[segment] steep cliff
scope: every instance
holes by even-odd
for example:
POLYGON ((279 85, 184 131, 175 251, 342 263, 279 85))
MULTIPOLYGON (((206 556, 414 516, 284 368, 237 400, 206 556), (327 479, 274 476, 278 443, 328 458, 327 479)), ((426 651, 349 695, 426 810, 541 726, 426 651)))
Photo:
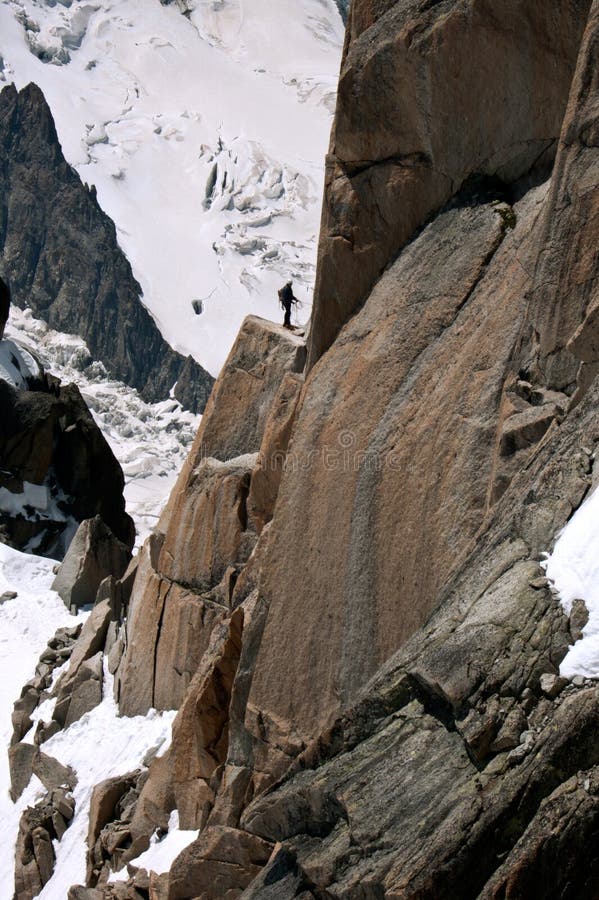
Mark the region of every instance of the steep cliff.
MULTIPOLYGON (((258 319, 247 320, 209 403, 194 447, 156 533, 144 549, 111 653, 120 710, 127 715, 176 706, 172 747, 136 780, 135 801, 125 816, 116 804, 90 839, 88 887, 109 898, 108 873, 129 863, 131 878, 120 896, 164 898, 403 898, 577 898, 596 895, 599 866, 595 839, 599 810, 599 693, 594 680, 558 678, 560 664, 581 625, 566 616, 539 563, 561 529, 597 483, 597 277, 597 100, 599 2, 518 3, 352 0, 324 212, 317 294, 304 381, 302 340, 258 319), (146 875, 137 859, 157 828, 166 832, 174 809, 182 828, 200 830, 166 872, 146 875)), ((72 898, 98 898, 80 887, 72 898)))
POLYGON ((195 362, 174 352, 165 342, 153 320, 140 301, 141 289, 133 277, 130 265, 118 245, 114 225, 98 206, 94 189, 85 187, 63 157, 51 113, 38 86, 30 85, 19 93, 11 84, 0 93, 0 251, 3 269, 11 282, 13 301, 20 307, 28 306, 57 330, 83 336, 93 357, 102 361, 111 375, 138 389, 147 400, 165 399, 176 383, 175 396, 192 411, 202 411, 214 379, 195 362))
POLYGON ((560 0, 551 4, 521 0, 498 11, 492 0, 467 0, 440 2, 357 2, 351 6, 326 175, 325 194, 309 356, 310 367, 329 346, 345 322, 365 300, 373 285, 410 237, 474 175, 479 174, 509 182, 545 166, 554 156, 581 37, 590 4, 589 0, 560 0))

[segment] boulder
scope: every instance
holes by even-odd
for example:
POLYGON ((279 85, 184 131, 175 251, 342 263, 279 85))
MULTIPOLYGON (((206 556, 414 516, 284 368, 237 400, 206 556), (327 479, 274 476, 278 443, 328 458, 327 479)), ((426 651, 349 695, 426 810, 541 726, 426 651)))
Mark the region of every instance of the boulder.
POLYGON ((18 742, 10 747, 8 753, 11 786, 10 787, 10 795, 14 804, 17 801, 30 781, 33 770, 33 763, 39 749, 34 745, 22 742, 18 742))
POLYGON ((15 856, 14 897, 20 900, 34 900, 52 877, 56 860, 54 843, 61 840, 73 817, 74 804, 65 804, 64 795, 60 792, 53 792, 40 800, 35 807, 29 807, 21 814, 15 856), (58 806, 64 810, 66 817, 58 806))
POLYGON ((119 803, 127 793, 137 782, 141 773, 138 771, 121 776, 111 778, 95 786, 91 797, 87 843, 88 849, 88 860, 87 883, 95 885, 99 874, 98 870, 94 871, 94 851, 99 850, 96 845, 104 827, 118 818, 117 807, 119 803))
POLYGON ((53 720, 58 722, 62 727, 67 728, 82 717, 87 712, 93 709, 101 703, 103 694, 103 654, 100 650, 96 655, 82 662, 73 676, 68 683, 68 688, 61 687, 53 714, 53 720))
POLYGON ((62 727, 67 727, 101 702, 103 678, 103 650, 111 617, 110 602, 105 600, 94 607, 84 625, 79 638, 71 655, 69 667, 59 680, 55 689, 57 699, 52 718, 62 727))
POLYGON ((583 637, 583 631, 589 620, 589 613, 584 600, 579 599, 575 599, 572 603, 569 622, 572 639, 574 643, 583 637))
POLYGON ((110 575, 119 578, 125 571, 131 558, 130 549, 117 539, 99 516, 85 520, 80 524, 52 585, 52 589, 58 592, 69 609, 93 605, 101 582, 110 575))

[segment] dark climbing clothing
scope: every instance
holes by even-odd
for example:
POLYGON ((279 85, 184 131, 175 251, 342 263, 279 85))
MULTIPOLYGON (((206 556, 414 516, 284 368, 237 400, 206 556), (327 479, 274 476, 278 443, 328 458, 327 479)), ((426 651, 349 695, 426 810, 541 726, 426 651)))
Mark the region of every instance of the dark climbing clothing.
POLYGON ((9 316, 10 304, 10 291, 8 286, 1 277, 0 280, 0 339, 3 337, 4 329, 9 316))
POLYGON ((294 297, 291 284, 286 284, 278 293, 281 305, 285 312, 284 321, 284 327, 291 328, 291 310, 293 305, 298 304, 299 301, 294 297))

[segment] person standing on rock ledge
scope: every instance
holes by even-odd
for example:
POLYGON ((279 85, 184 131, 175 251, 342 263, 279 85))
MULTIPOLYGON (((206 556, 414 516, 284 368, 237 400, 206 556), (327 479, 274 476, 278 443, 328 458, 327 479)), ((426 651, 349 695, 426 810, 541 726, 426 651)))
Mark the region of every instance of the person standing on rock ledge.
POLYGON ((7 283, 0 277, 0 339, 3 339, 4 331, 9 315, 10 305, 10 291, 7 283))
POLYGON ((294 297, 292 289, 292 281, 288 281, 283 288, 278 291, 279 300, 285 312, 284 321, 284 327, 291 329, 291 310, 293 305, 298 305, 299 301, 294 297))

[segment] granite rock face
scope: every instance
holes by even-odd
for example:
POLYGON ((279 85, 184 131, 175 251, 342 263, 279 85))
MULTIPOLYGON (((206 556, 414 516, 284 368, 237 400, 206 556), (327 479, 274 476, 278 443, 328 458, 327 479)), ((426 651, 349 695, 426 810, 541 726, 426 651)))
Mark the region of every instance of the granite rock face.
POLYGON ((470 176, 481 174, 509 183, 535 169, 543 168, 554 156, 590 0, 559 0, 553 3, 525 0, 497 9, 492 0, 446 0, 430 3, 414 0, 352 0, 325 182, 325 196, 309 350, 309 367, 326 351, 342 326, 366 299, 372 286, 412 235, 462 187, 470 176))
POLYGON ((248 321, 219 380, 192 453, 137 573, 118 680, 121 710, 142 713, 157 697, 178 707, 169 753, 152 764, 127 827, 133 846, 141 846, 176 807, 186 826, 201 832, 165 874, 149 876, 149 894, 158 898, 297 900, 458 900, 595 896, 598 887, 597 823, 599 692, 595 681, 560 679, 559 666, 572 642, 580 637, 586 610, 578 603, 569 622, 539 564, 558 534, 597 483, 599 385, 596 366, 597 223, 596 83, 599 54, 599 2, 493 4, 484 0, 352 3, 333 146, 350 163, 369 163, 363 173, 349 167, 328 182, 319 265, 319 292, 328 278, 338 285, 340 302, 329 307, 318 293, 305 380, 292 341, 262 322, 248 321), (187 590, 203 620, 185 629, 167 604, 187 590), (162 665, 151 662, 168 645, 162 665), (194 639, 180 657, 186 633, 194 639))
POLYGON ((190 454, 156 531, 143 548, 128 610, 126 648, 118 670, 115 687, 121 711, 129 715, 145 713, 151 707, 163 709, 178 708, 209 645, 214 628, 231 615, 233 592, 238 576, 252 554, 258 539, 258 526, 248 506, 252 477, 271 408, 283 379, 303 366, 306 348, 301 338, 285 329, 255 317, 248 317, 217 381, 190 454))
POLYGON ((0 93, 0 260, 11 285, 13 302, 19 307, 29 307, 56 330, 79 335, 86 341, 92 357, 103 362, 110 375, 138 389, 146 401, 165 399, 176 383, 176 397, 194 412, 203 410, 214 379, 192 360, 175 353, 163 339, 153 319, 140 302, 141 288, 134 278, 129 264, 118 245, 114 224, 99 208, 94 189, 82 184, 76 172, 64 161, 51 113, 39 88, 32 84, 19 92, 11 84, 0 93))

